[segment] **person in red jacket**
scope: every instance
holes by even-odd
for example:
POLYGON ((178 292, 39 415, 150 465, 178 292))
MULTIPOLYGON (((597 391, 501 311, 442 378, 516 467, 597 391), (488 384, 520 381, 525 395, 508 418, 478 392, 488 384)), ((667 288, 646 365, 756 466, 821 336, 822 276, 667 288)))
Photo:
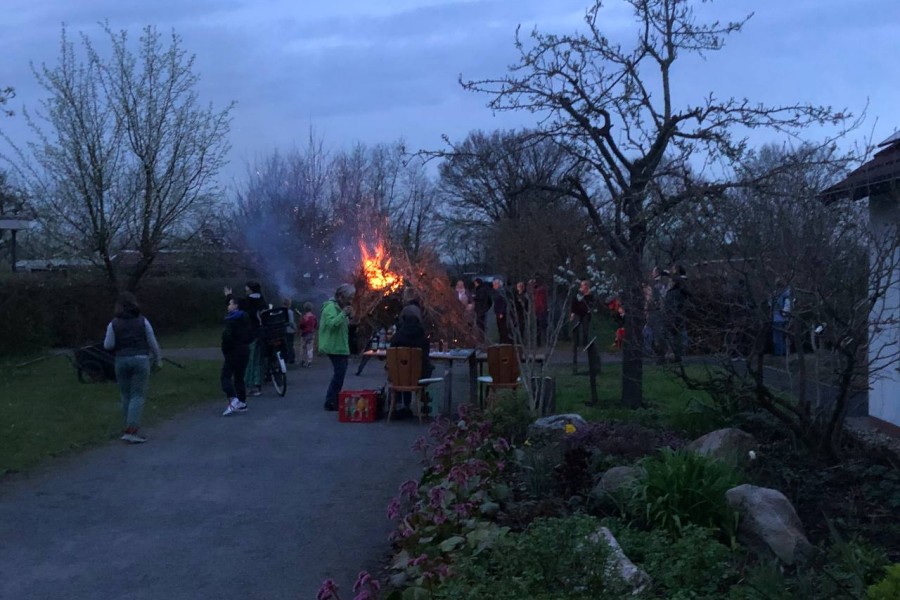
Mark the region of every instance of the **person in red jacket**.
POLYGON ((315 335, 318 328, 318 320, 313 312, 313 303, 307 302, 302 306, 303 312, 298 324, 298 328, 301 338, 301 350, 300 354, 302 367, 311 367, 311 363, 313 358, 315 342, 315 335))
POLYGON ((533 306, 536 324, 536 342, 538 346, 543 346, 548 323, 548 299, 547 290, 541 279, 535 277, 530 280, 529 283, 533 300, 533 306))

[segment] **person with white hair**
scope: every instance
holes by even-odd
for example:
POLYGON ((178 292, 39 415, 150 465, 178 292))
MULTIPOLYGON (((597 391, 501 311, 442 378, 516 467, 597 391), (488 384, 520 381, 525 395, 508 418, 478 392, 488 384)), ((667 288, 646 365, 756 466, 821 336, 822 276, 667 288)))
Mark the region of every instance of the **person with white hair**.
POLYGON ((333 375, 326 393, 324 408, 329 411, 338 411, 338 396, 343 386, 349 361, 349 322, 352 311, 351 303, 357 290, 350 284, 342 284, 337 289, 333 298, 328 300, 324 303, 319 321, 319 351, 328 356, 333 366, 333 375))

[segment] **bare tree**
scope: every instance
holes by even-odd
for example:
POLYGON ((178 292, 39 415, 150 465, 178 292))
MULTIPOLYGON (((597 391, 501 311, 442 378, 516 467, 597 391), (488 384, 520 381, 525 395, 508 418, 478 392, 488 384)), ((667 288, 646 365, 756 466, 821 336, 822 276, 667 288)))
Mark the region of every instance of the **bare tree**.
MULTIPOLYGON (((9 216, 19 216, 25 214, 27 205, 24 193, 12 184, 6 172, 0 170, 0 217, 9 216)), ((11 232, 0 230, 0 253, 7 251, 8 241, 11 236, 11 232)))
MULTIPOLYGON (((6 106, 11 99, 15 97, 15 92, 14 88, 10 87, 6 87, 4 88, 0 88, 0 107, 6 106)), ((0 112, 8 116, 12 116, 14 114, 12 110, 0 108, 0 112)))
POLYGON ((432 243, 434 187, 420 160, 407 156, 402 142, 367 147, 360 144, 348 152, 331 154, 325 150, 324 142, 311 131, 307 147, 284 153, 277 152, 249 169, 247 182, 238 192, 233 234, 252 255, 254 266, 291 296, 318 282, 318 277, 349 276, 347 257, 357 255, 360 241, 369 241, 373 234, 384 236, 391 247, 400 248, 414 260, 432 243))
POLYGON ((813 451, 832 458, 838 457, 844 420, 852 398, 868 389, 869 381, 900 358, 898 344, 885 344, 873 361, 868 355, 869 331, 894 330, 898 307, 887 304, 900 258, 900 238, 897 231, 874 232, 862 206, 849 200, 824 203, 817 194, 837 177, 845 161, 832 150, 804 147, 792 151, 766 146, 746 163, 747 176, 777 172, 755 187, 732 192, 715 206, 715 219, 719 224, 717 260, 696 265, 692 279, 697 310, 690 329, 693 340, 716 358, 702 376, 683 370, 678 371, 691 387, 711 391, 734 408, 742 404, 767 410, 813 451), (789 350, 782 358, 767 356, 775 325, 784 328, 789 350), (773 313, 784 308, 777 299, 781 290, 789 290, 790 312, 784 323, 773 324, 773 313))
POLYGON ((231 104, 220 112, 201 104, 196 92, 199 77, 194 71, 194 57, 183 50, 181 37, 172 32, 167 45, 155 27, 148 26, 143 29, 137 54, 130 50, 126 31, 114 32, 105 24, 104 29, 112 43, 113 59, 102 63, 88 43, 88 49, 103 71, 101 81, 110 105, 125 133, 133 208, 128 214, 127 234, 141 257, 129 274, 128 287, 132 290, 162 250, 192 235, 202 227, 210 206, 217 200, 218 190, 215 179, 226 161, 231 104))
POLYGON ((134 289, 162 250, 173 248, 199 231, 218 195, 215 178, 225 162, 231 105, 222 111, 201 105, 196 93, 198 77, 178 35, 173 32, 167 45, 154 27, 145 27, 136 52, 132 52, 126 31, 114 32, 107 24, 102 27, 111 45, 111 58, 104 58, 87 35, 81 34, 82 59, 77 56, 74 45, 62 30, 59 64, 34 69, 36 79, 48 94, 37 114, 25 116, 38 141, 21 150, 4 135, 14 149, 12 162, 28 184, 30 195, 43 204, 45 227, 67 242, 71 249, 90 257, 103 266, 111 284, 134 289), (135 250, 139 258, 129 269, 123 283, 117 256, 122 250, 135 250))
POLYGON ((581 210, 566 194, 545 189, 562 187, 574 167, 566 151, 553 141, 526 131, 471 132, 462 143, 451 144, 450 149, 433 154, 444 159, 441 165, 442 218, 448 249, 463 247, 471 249, 497 270, 515 278, 526 279, 537 273, 549 277, 568 259, 577 259, 583 252, 587 231, 581 210))
POLYGON ((235 212, 231 221, 230 239, 241 249, 240 258, 274 282, 284 294, 293 297, 306 292, 317 284, 321 275, 333 271, 340 256, 336 249, 335 232, 340 225, 332 218, 330 193, 332 173, 331 159, 321 140, 310 130, 306 147, 285 152, 276 152, 248 168, 247 179, 237 192, 235 212))
POLYGON ((590 169, 589 177, 574 177, 569 185, 559 188, 583 204, 596 236, 618 257, 624 283, 623 298, 626 314, 622 393, 625 404, 638 407, 642 402, 642 354, 643 302, 642 279, 644 253, 650 231, 678 204, 719 194, 732 183, 729 178, 704 175, 704 166, 715 164, 724 172, 745 153, 746 145, 740 130, 766 128, 792 135, 812 123, 844 121, 845 116, 828 108, 799 104, 771 107, 736 99, 719 99, 713 92, 701 99, 679 98, 674 81, 676 64, 685 57, 720 50, 727 36, 740 30, 746 21, 705 23, 696 20, 691 0, 623 0, 632 8, 636 23, 636 38, 630 49, 610 39, 600 29, 602 2, 597 2, 586 12, 586 32, 567 35, 544 34, 534 30, 527 41, 517 35, 516 46, 521 58, 503 78, 460 82, 467 89, 492 95, 489 107, 494 110, 527 110, 540 115, 540 132, 562 145, 578 164, 590 169))
MULTIPOLYGON (((7 135, 2 135, 13 150, 13 156, 3 156, 20 176, 36 205, 44 232, 73 254, 89 257, 104 269, 111 284, 117 284, 116 254, 124 247, 123 228, 129 206, 123 183, 123 151, 124 131, 102 91, 102 68, 92 57, 81 63, 64 27, 61 33, 59 63, 53 67, 45 65, 33 69, 37 82, 48 94, 35 113, 24 111, 24 118, 37 139, 21 149, 7 135), (49 131, 40 124, 47 124, 49 131)), ((89 49, 87 38, 81 37, 85 50, 89 49)))

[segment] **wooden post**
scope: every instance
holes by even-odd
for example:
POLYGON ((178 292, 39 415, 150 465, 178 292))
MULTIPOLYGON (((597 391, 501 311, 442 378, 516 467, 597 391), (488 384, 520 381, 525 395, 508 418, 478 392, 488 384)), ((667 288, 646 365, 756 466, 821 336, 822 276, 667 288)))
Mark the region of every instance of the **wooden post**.
POLYGON ((578 345, 581 339, 580 328, 581 321, 579 319, 571 329, 573 353, 572 358, 572 373, 577 375, 578 369, 578 345))
POLYGON ((12 272, 16 273, 16 243, 17 229, 11 229, 11 243, 10 248, 12 268, 12 272))
POLYGON ((589 372, 589 382, 591 398, 587 405, 593 406, 599 404, 599 400, 597 390, 597 377, 600 373, 601 369, 601 359, 596 338, 597 337, 593 337, 584 348, 587 355, 589 372))

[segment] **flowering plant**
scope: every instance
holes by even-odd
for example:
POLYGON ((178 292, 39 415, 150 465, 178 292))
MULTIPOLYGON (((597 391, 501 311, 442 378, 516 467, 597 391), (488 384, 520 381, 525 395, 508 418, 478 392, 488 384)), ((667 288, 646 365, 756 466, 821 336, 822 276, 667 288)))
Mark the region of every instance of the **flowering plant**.
MULTIPOLYGON (((377 600, 381 587, 380 582, 372 577, 367 571, 361 571, 358 575, 355 583, 353 587, 354 595, 353 600, 377 600)), ((316 600, 341 600, 339 593, 339 586, 335 583, 333 579, 328 578, 323 581, 317 594, 316 600)))
POLYGON ((413 449, 422 453, 425 469, 420 481, 407 481, 400 486, 399 495, 388 505, 388 517, 398 523, 392 539, 399 550, 391 567, 404 572, 413 587, 429 589, 452 574, 453 555, 481 553, 507 532, 508 528, 500 527, 487 519, 499 511, 500 505, 510 494, 503 477, 512 450, 505 438, 492 437, 490 422, 478 411, 468 407, 461 407, 458 421, 437 420, 430 428, 431 444, 423 437, 414 444, 413 449))

